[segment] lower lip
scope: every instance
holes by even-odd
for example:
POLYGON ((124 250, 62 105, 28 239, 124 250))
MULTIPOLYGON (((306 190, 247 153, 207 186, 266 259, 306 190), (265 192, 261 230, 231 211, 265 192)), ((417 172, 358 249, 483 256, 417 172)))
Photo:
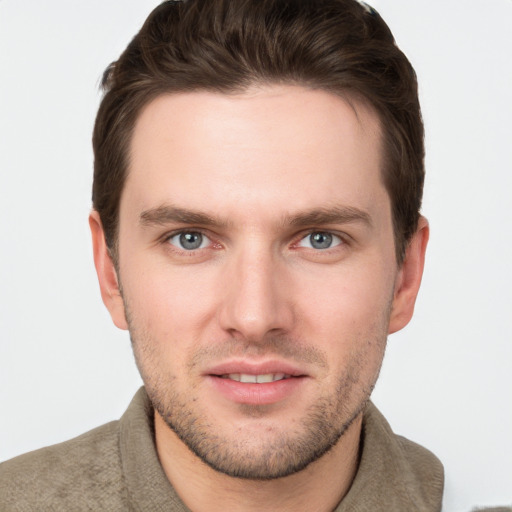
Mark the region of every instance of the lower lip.
POLYGON ((257 405, 264 405, 276 403, 284 400, 297 393, 307 377, 296 377, 288 378, 273 382, 257 384, 255 383, 244 383, 225 378, 213 376, 209 375, 208 378, 215 390, 221 393, 224 397, 233 402, 242 404, 257 405))

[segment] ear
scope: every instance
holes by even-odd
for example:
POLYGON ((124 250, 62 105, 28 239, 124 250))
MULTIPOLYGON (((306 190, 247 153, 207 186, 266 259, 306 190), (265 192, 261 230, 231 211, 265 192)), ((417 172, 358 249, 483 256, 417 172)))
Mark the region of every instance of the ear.
POLYGON ((395 283, 395 288, 389 327, 389 334, 400 330, 408 324, 413 314, 416 299, 422 279, 426 249, 429 237, 429 227, 427 219, 421 216, 418 223, 418 227, 409 244, 406 250, 405 258, 399 271, 395 283))
POLYGON ((94 261, 99 283, 102 299, 110 314, 115 325, 121 329, 127 330, 128 326, 125 315, 123 300, 120 291, 117 273, 105 240, 104 232, 98 212, 94 210, 89 214, 89 222, 92 238, 94 261))

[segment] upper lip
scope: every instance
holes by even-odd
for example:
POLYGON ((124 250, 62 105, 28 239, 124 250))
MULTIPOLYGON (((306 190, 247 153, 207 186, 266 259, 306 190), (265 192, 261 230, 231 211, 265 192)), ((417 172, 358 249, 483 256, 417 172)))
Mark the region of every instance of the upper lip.
POLYGON ((241 374, 256 375, 277 374, 282 373, 293 377, 306 376, 306 372, 298 368, 297 366, 285 361, 272 360, 260 362, 244 360, 232 360, 217 364, 203 372, 207 375, 218 375, 241 374))

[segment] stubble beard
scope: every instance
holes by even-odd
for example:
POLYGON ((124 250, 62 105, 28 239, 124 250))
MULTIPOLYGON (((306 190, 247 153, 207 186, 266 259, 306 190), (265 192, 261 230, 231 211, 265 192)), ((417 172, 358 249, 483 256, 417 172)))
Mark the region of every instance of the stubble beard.
MULTIPOLYGON (((285 477, 301 471, 328 452, 339 440, 365 407, 367 399, 362 403, 348 419, 340 423, 333 411, 336 407, 326 399, 319 400, 307 414, 298 429, 284 432, 265 432, 268 436, 267 440, 255 446, 251 439, 249 447, 245 439, 233 436, 227 439, 215 434, 215 426, 209 424, 187 410, 185 404, 175 401, 171 407, 159 401, 157 397, 150 397, 157 411, 169 427, 195 455, 214 470, 231 477, 254 480, 271 480, 285 477)), ((264 416, 263 406, 243 406, 247 416, 264 416)))
MULTIPOLYGON (((370 350, 382 350, 381 363, 386 343, 386 336, 381 329, 379 335, 374 331, 372 340, 361 343, 362 350, 339 377, 335 391, 318 399, 309 409, 301 420, 286 430, 271 429, 261 433, 261 442, 255 443, 240 429, 237 435, 223 436, 214 422, 210 422, 194 405, 198 397, 194 395, 194 389, 180 390, 177 379, 161 370, 155 346, 148 333, 137 329, 129 314, 127 316, 135 359, 145 385, 146 391, 156 411, 168 426, 195 455, 214 470, 232 477, 255 480, 270 480, 285 477, 301 471, 328 452, 339 440, 365 408, 380 371, 380 362, 376 368, 374 377, 367 382, 361 379, 361 370, 365 368, 370 350)), ((295 351, 297 345, 291 340, 274 340, 269 342, 272 347, 272 353, 286 356, 295 351), (275 346, 283 347, 276 352, 275 346)), ((267 412, 264 406, 243 405, 240 410, 249 418, 264 418, 267 412)), ((264 345, 258 344, 257 351, 265 351, 264 345)))

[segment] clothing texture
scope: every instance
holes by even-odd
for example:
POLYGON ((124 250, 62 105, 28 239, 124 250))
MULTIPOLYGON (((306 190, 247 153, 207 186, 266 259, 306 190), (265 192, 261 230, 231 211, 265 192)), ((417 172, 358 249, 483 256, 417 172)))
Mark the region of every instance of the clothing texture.
MULTIPOLYGON (((1 512, 56 511, 118 511, 185 512, 189 510, 180 499, 169 482, 159 462, 154 441, 153 410, 144 388, 140 388, 121 420, 109 423, 69 441, 20 456, 0 464, 0 508, 1 512)), ((334 512, 436 512, 441 510, 443 486, 443 467, 436 457, 423 447, 394 434, 384 418, 373 404, 369 404, 364 414, 360 463, 351 488, 334 512)))

